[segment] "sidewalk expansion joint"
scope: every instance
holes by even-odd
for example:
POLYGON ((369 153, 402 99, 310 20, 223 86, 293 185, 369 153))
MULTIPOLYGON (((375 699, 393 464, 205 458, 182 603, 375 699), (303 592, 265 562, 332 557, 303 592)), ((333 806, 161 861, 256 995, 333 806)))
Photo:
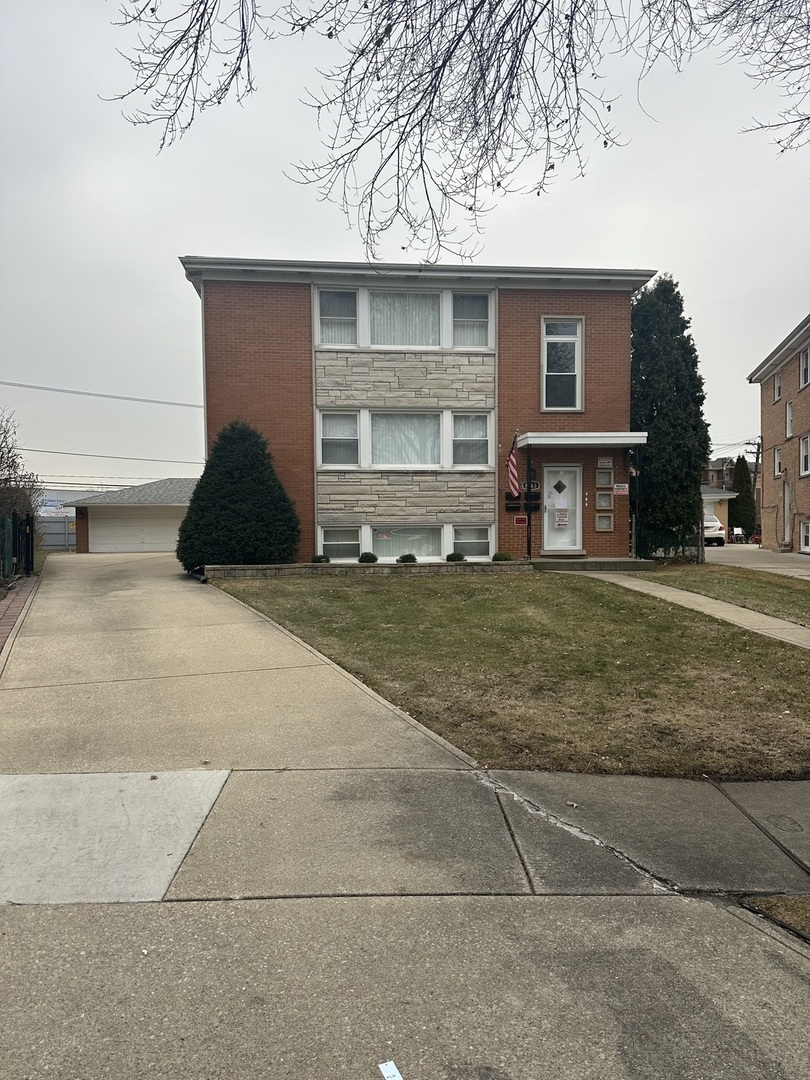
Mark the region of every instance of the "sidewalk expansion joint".
MULTIPOLYGON (((704 774, 703 779, 716 789, 768 839, 778 847, 791 861, 805 873, 810 875, 810 866, 806 863, 758 820, 749 813, 721 784, 704 774)), ((810 888, 810 881, 807 886, 810 888)))
POLYGON ((676 883, 656 875, 620 850, 607 843, 597 836, 578 826, 565 821, 514 791, 500 781, 495 779, 485 772, 474 771, 473 775, 483 784, 491 788, 500 796, 509 796, 529 813, 540 816, 545 822, 563 830, 582 841, 591 843, 605 850, 653 885, 654 888, 667 892, 681 894, 682 890, 676 883))

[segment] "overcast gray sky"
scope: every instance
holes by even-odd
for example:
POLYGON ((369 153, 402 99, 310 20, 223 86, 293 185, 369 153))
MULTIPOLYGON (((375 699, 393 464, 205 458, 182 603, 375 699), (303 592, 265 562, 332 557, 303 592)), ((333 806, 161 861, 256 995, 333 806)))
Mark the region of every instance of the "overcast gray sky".
MULTIPOLYGON (((128 125, 120 103, 101 100, 128 85, 129 70, 115 50, 126 42, 110 24, 117 7, 102 0, 38 0, 35 18, 23 4, 6 7, 0 55, 2 86, 2 261, 0 265, 0 380, 196 403, 202 396, 199 301, 176 258, 181 255, 358 261, 365 253, 338 209, 282 175, 289 163, 319 155, 313 114, 298 102, 327 57, 313 38, 265 45, 256 56, 259 90, 243 107, 231 103, 203 115, 185 139, 158 155, 158 130, 128 125)), ((745 377, 810 310, 810 149, 780 156, 766 133, 739 134, 754 118, 775 118, 780 99, 775 88, 757 87, 735 64, 704 53, 680 73, 662 67, 643 83, 638 104, 633 62, 612 61, 607 93, 621 95, 611 113, 628 145, 607 151, 594 145, 585 179, 559 178, 548 196, 510 196, 489 215, 477 262, 484 264, 649 268, 669 271, 680 283, 707 387, 706 413, 715 449, 732 452, 758 432, 758 394, 745 377)), ((203 462, 202 411, 49 393, 0 385, 0 404, 15 410, 26 463, 53 487, 82 479, 124 483, 200 473, 200 465, 69 456, 112 455, 203 462)), ((393 237, 380 251, 384 259, 402 260, 401 237, 393 237)))

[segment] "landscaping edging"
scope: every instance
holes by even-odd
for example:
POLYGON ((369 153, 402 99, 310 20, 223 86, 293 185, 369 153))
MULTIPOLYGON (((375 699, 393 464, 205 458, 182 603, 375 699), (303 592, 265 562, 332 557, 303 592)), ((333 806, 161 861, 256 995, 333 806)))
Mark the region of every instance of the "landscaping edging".
POLYGON ((210 581, 233 579, 262 579, 280 577, 373 575, 387 576, 453 574, 506 574, 558 571, 612 571, 623 572, 653 569, 654 563, 648 561, 628 559, 551 559, 539 561, 522 561, 479 563, 449 562, 434 562, 399 564, 388 563, 336 564, 316 563, 269 565, 211 565, 204 568, 205 577, 210 581))

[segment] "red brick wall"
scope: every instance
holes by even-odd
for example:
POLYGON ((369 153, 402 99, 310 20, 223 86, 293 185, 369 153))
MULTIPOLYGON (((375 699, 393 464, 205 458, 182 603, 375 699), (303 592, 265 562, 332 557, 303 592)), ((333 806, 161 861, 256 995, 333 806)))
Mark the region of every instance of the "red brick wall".
POLYGON ((256 428, 268 441, 277 474, 296 506, 303 532, 298 557, 306 562, 315 550, 313 399, 311 293, 309 285, 205 281, 203 293, 205 366, 206 432, 208 450, 217 432, 231 420, 244 420, 256 428))
POLYGON ((774 550, 779 550, 784 537, 784 486, 786 481, 792 487, 792 503, 789 523, 793 550, 798 552, 800 545, 800 523, 810 519, 810 476, 800 476, 800 438, 810 433, 810 386, 799 389, 799 349, 781 371, 782 392, 780 401, 773 401, 774 380, 772 375, 761 384, 762 466, 762 546, 774 550), (789 400, 793 405, 793 438, 786 438, 786 404, 789 400), (774 476, 774 450, 778 446, 781 450, 781 463, 785 473, 784 477, 774 476))
MULTIPOLYGON (((515 431, 627 431, 630 423, 630 293, 604 291, 503 290, 498 291, 499 431, 498 482, 499 548, 519 557, 526 553, 526 527, 514 525, 514 515, 504 513, 505 463, 515 431), (583 320, 583 412, 541 412, 541 335, 543 318, 575 315, 583 320)), ((627 452, 616 448, 571 448, 557 449, 533 448, 531 461, 542 484, 542 465, 580 463, 583 467, 583 547, 590 557, 626 557, 628 553, 629 503, 627 496, 614 496, 614 530, 610 533, 595 532, 595 473, 597 456, 613 457, 615 483, 628 483, 627 452)), ((533 517, 532 554, 538 557, 541 549, 542 499, 541 512, 533 517)), ((525 451, 518 451, 518 467, 521 481, 525 478, 525 451)))
POLYGON ((87 507, 76 507, 76 553, 89 553, 89 520, 87 507))

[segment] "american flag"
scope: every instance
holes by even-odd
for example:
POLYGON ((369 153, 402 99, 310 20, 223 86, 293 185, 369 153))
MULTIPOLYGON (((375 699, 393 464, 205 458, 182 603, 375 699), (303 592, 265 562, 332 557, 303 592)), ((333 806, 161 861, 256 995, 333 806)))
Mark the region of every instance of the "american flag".
POLYGON ((517 434, 515 434, 506 462, 507 488, 510 495, 515 498, 519 497, 520 492, 517 469, 516 456, 516 446, 517 434))

